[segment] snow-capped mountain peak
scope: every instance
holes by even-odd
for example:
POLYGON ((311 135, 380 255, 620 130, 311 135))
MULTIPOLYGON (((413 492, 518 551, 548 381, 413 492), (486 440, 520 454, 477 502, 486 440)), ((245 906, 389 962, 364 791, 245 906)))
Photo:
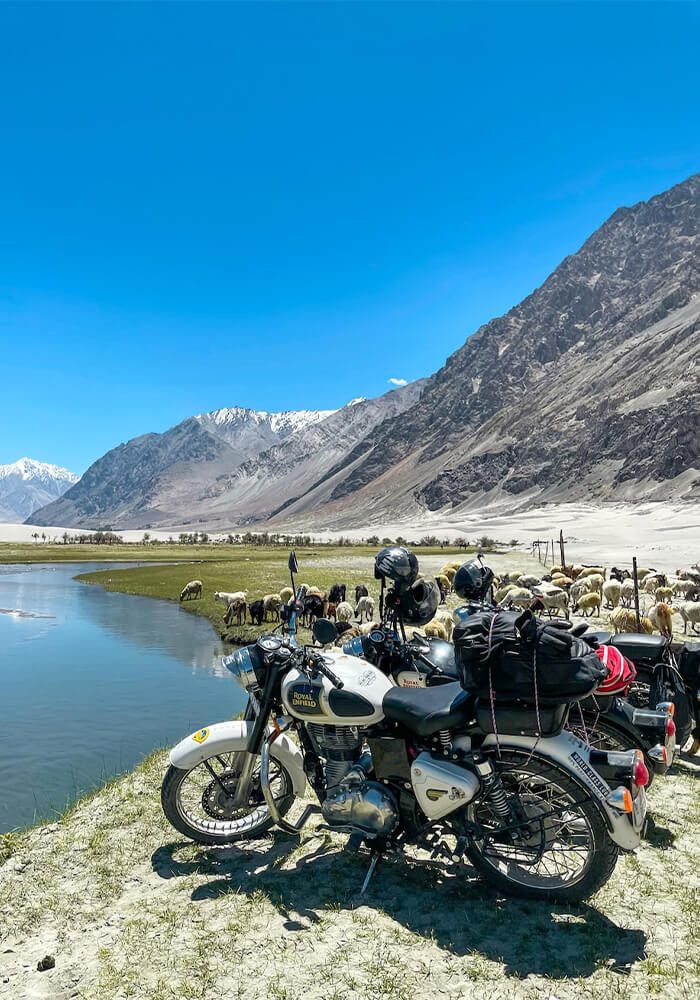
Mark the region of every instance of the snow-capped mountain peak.
POLYGON ((0 521, 24 521, 33 511, 60 497, 78 481, 79 477, 65 468, 24 457, 15 462, 0 466, 0 521))

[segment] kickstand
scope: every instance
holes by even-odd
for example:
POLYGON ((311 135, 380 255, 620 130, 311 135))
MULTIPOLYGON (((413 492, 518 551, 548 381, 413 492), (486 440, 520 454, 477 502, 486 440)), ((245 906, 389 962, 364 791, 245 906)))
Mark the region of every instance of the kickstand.
POLYGON ((365 892, 373 875, 380 856, 379 853, 373 853, 368 870, 359 895, 364 895, 365 892))

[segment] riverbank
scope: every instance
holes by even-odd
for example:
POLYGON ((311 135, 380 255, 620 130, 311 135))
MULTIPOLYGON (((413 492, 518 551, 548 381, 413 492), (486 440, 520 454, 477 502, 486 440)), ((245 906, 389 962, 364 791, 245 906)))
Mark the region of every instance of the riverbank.
MULTIPOLYGON (((178 602, 181 590, 188 581, 195 578, 203 583, 202 599, 183 601, 180 605, 182 610, 207 618, 218 634, 228 642, 241 643, 252 641, 262 632, 271 630, 272 621, 263 626, 228 626, 224 623, 225 605, 214 600, 215 591, 247 591, 249 603, 289 585, 286 550, 279 548, 233 546, 234 553, 193 566, 162 565, 93 572, 77 577, 81 582, 100 585, 108 590, 178 602)), ((374 576, 374 561, 378 546, 322 546, 297 550, 299 569, 298 582, 327 591, 336 581, 347 585, 347 599, 354 604, 354 587, 363 583, 378 603, 379 585, 374 576)), ((427 576, 436 573, 445 562, 469 558, 469 550, 453 548, 426 548, 416 549, 421 569, 427 576)), ((540 565, 526 553, 514 551, 489 554, 485 558, 498 571, 519 566, 526 571, 540 565)))
POLYGON ((422 854, 380 863, 366 895, 359 896, 369 857, 345 852, 345 837, 316 829, 312 820, 300 839, 277 832, 253 842, 223 849, 198 847, 183 840, 167 825, 159 805, 159 787, 167 762, 164 751, 156 751, 131 773, 78 803, 55 823, 0 841, 0 995, 17 1000, 85 1000, 216 998, 311 1000, 366 998, 401 1000, 472 997, 476 1000, 580 1000, 642 1000, 652 995, 690 1000, 700 993, 700 949, 697 936, 700 803, 697 793, 698 763, 684 760, 650 789, 651 833, 636 854, 621 856, 611 881, 586 905, 562 906, 504 899, 484 885, 467 866, 458 876, 422 854), (37 972, 37 963, 48 954, 56 958, 53 970, 37 972))

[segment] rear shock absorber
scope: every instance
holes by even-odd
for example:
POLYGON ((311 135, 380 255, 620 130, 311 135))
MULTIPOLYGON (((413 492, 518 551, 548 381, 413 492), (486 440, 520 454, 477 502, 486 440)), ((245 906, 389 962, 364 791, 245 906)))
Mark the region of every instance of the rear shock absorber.
POLYGON ((483 792, 485 796, 491 804, 496 814, 505 821, 511 821, 513 814, 500 776, 490 759, 480 753, 476 752, 471 756, 482 784, 483 792))

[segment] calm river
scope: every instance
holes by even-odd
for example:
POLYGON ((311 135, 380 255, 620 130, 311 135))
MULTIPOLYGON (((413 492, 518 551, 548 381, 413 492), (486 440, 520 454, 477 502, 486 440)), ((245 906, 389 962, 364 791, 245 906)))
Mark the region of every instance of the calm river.
POLYGON ((201 725, 231 717, 245 707, 244 694, 219 662, 224 649, 208 622, 186 613, 168 602, 107 592, 100 587, 74 582, 73 576, 96 569, 115 568, 116 564, 0 565, 0 834, 62 811, 68 801, 119 772, 133 768, 153 747, 172 744, 201 725))

